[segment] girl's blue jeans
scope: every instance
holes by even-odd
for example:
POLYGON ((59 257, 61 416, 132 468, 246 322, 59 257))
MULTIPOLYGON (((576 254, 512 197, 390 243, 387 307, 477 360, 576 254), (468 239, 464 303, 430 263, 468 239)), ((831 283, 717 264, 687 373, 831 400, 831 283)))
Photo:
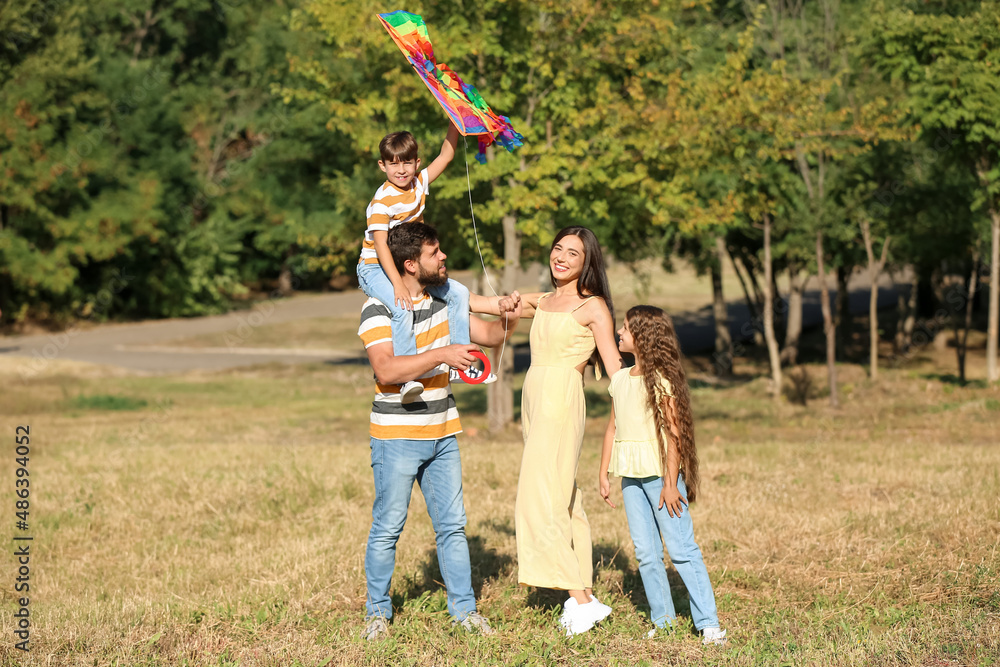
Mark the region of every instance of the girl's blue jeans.
MULTIPOLYGON (((679 518, 671 516, 666 506, 658 508, 663 481, 659 476, 644 478, 622 478, 622 494, 631 537, 634 543, 640 574, 650 607, 652 623, 661 628, 673 622, 676 617, 664 560, 664 546, 688 591, 693 624, 697 630, 719 626, 714 593, 700 549, 694 539, 693 526, 689 509, 685 506, 679 518)), ((682 475, 678 475, 677 487, 683 497, 688 497, 682 475)))
MULTIPOLYGON (((413 312, 396 306, 394 288, 379 263, 366 264, 360 263, 357 269, 359 284, 366 295, 382 302, 391 312, 391 326, 394 352, 394 356, 415 355, 417 350, 413 326, 413 312)), ((449 279, 445 285, 427 288, 427 292, 447 302, 450 342, 454 344, 470 344, 469 323, 469 303, 470 291, 459 282, 449 279)))

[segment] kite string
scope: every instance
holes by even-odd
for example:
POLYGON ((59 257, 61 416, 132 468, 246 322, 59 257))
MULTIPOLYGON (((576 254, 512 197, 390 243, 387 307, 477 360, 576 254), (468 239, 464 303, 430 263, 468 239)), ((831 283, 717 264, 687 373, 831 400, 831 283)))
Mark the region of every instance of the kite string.
MULTIPOLYGON (((463 136, 463 144, 465 155, 465 164, 467 175, 467 181, 470 209, 477 249, 480 257, 486 281, 494 295, 498 297, 500 296, 491 283, 488 272, 480 245, 476 221, 474 211, 471 187, 471 177, 469 168, 468 157, 467 137, 463 136)), ((505 311, 504 316, 504 330, 505 334, 500 353, 497 365, 498 369, 502 368, 503 357, 507 340, 508 324, 508 315, 505 311)))

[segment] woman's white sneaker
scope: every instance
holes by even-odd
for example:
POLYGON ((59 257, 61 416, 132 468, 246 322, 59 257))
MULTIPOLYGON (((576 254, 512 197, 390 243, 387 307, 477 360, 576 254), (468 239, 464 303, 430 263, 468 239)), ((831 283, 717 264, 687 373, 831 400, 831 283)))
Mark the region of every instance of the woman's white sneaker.
POLYGON ((609 606, 600 602, 594 595, 590 595, 591 602, 584 607, 588 607, 591 605, 596 605, 595 612, 600 612, 595 614, 595 623, 605 619, 612 613, 612 608, 609 606))
POLYGON ((559 620, 560 625, 565 628, 567 637, 572 636, 586 632, 593 627, 594 621, 591 614, 591 610, 587 609, 591 604, 581 605, 571 596, 564 604, 564 611, 559 620))

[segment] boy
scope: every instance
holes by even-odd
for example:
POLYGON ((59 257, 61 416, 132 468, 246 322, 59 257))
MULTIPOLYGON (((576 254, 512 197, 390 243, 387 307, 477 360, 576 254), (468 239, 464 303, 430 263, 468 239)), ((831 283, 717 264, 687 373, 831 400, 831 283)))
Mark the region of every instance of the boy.
MULTIPOLYGON (((418 144, 409 132, 396 132, 385 136, 379 144, 380 158, 378 164, 381 171, 386 174, 387 180, 376 192, 367 209, 367 227, 357 271, 360 286, 367 296, 375 298, 390 307, 392 316, 391 325, 394 354, 400 356, 416 354, 417 347, 413 331, 413 303, 395 266, 387 245, 388 230, 399 224, 423 221, 423 211, 429 186, 444 170, 454 157, 459 134, 457 128, 451 123, 438 157, 423 171, 419 171, 418 144)), ((448 280, 445 285, 429 288, 431 294, 446 301, 452 343, 469 344, 469 290, 458 281, 448 280)), ((417 379, 401 384, 401 402, 407 404, 417 400, 423 391, 423 386, 417 379)), ((475 380, 482 372, 472 366, 466 374, 475 380)), ((456 370, 452 369, 450 381, 463 381, 456 370)), ((484 383, 495 382, 496 376, 491 373, 484 383)))

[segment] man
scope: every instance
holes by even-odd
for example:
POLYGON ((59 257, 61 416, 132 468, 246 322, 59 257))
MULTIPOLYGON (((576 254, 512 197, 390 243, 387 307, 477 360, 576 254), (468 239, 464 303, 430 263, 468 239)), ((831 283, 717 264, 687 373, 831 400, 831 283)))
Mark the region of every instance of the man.
MULTIPOLYGON (((493 634, 487 620, 477 612, 471 580, 471 565, 465 531, 466 517, 463 503, 460 456, 456 436, 462 429, 449 382, 449 368, 468 369, 476 359, 470 354, 478 346, 450 344, 446 302, 427 293, 425 289, 447 281, 446 256, 441 250, 434 228, 417 222, 397 226, 389 231, 387 242, 393 261, 413 302, 413 323, 418 353, 396 357, 393 352, 390 309, 372 297, 363 306, 359 331, 376 377, 377 389, 370 418, 371 458, 376 493, 365 561, 367 591, 365 639, 370 641, 385 636, 393 612, 389 594, 397 543, 406 519, 413 481, 420 485, 436 535, 437 552, 453 625, 460 624, 465 630, 493 634), (400 385, 415 379, 423 384, 420 402, 401 403, 400 385)), ((477 313, 491 308, 505 315, 492 323, 470 317, 470 340, 487 347, 499 345, 513 332, 522 311, 517 297, 479 298, 475 301, 477 313)))

